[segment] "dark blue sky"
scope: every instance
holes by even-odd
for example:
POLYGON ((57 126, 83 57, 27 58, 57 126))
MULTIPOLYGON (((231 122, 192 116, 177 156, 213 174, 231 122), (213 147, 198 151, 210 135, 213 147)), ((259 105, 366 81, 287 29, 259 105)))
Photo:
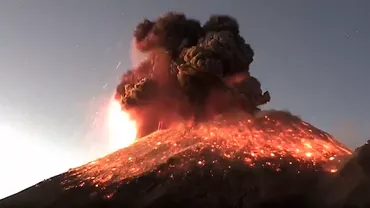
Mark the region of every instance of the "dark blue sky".
POLYGON ((94 148, 94 139, 90 139, 95 114, 111 95, 121 73, 130 66, 130 48, 133 30, 136 24, 145 17, 153 18, 164 12, 171 10, 184 12, 189 16, 205 21, 210 14, 220 13, 232 15, 238 19, 244 36, 254 49, 256 54, 251 73, 260 79, 265 89, 272 93, 272 101, 267 108, 286 109, 334 135, 347 145, 354 147, 364 143, 370 135, 370 91, 369 73, 370 59, 370 0, 313 0, 309 1, 283 0, 276 1, 258 0, 251 1, 191 0, 184 1, 164 0, 137 0, 133 1, 115 0, 0 0, 0 124, 15 125, 24 131, 30 131, 40 136, 41 144, 52 144, 58 150, 82 154, 90 148, 94 148), (120 67, 116 68, 120 61, 120 67))

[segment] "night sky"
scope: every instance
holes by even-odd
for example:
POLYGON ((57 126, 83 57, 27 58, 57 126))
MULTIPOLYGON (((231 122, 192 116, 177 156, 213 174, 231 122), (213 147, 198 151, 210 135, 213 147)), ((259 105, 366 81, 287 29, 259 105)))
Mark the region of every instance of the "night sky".
POLYGON ((232 15, 239 20, 243 36, 252 46, 256 53, 255 60, 251 66, 251 73, 260 80, 265 90, 269 90, 272 96, 272 102, 265 108, 285 109, 299 115, 305 120, 334 135, 342 142, 353 148, 362 144, 370 138, 370 69, 370 0, 313 0, 309 1, 283 0, 276 1, 258 0, 251 1, 241 0, 188 0, 184 1, 164 0, 27 0, 0 0, 0 130, 12 128, 16 135, 10 136, 0 131, 0 185, 33 171, 34 176, 23 179, 20 185, 7 188, 1 187, 0 198, 27 187, 42 179, 56 174, 102 153, 106 142, 100 127, 103 110, 112 94, 121 74, 131 65, 130 52, 133 28, 145 17, 154 18, 164 12, 172 10, 183 12, 204 22, 211 14, 220 13, 232 15))

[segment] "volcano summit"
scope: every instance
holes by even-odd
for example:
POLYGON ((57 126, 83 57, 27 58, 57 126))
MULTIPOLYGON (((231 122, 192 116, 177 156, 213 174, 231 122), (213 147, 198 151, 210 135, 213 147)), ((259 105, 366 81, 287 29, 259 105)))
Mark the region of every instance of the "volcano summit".
POLYGON ((147 19, 138 25, 134 33, 134 41, 137 49, 146 54, 147 58, 139 65, 124 74, 114 97, 124 111, 136 122, 139 138, 131 145, 97 160, 40 183, 15 195, 0 201, 0 208, 21 207, 76 208, 107 207, 151 208, 158 207, 312 207, 370 207, 370 170, 369 166, 370 152, 368 143, 354 153, 331 136, 288 112, 276 111, 263 111, 258 107, 270 101, 270 93, 262 91, 260 82, 248 73, 254 54, 252 49, 239 34, 239 26, 234 18, 223 15, 213 15, 203 26, 197 21, 178 13, 168 13, 153 21, 147 19))

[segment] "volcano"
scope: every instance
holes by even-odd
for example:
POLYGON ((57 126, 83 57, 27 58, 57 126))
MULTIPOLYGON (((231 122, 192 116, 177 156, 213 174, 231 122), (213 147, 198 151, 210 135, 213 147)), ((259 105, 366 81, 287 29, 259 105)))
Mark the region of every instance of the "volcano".
POLYGON ((263 112, 253 118, 244 113, 236 113, 218 116, 210 121, 189 126, 185 123, 169 129, 157 131, 139 140, 130 146, 82 166, 44 181, 19 193, 0 201, 0 208, 21 207, 51 207, 55 208, 110 207, 370 207, 370 164, 370 145, 367 144, 353 152, 324 132, 286 112, 269 111, 263 112))

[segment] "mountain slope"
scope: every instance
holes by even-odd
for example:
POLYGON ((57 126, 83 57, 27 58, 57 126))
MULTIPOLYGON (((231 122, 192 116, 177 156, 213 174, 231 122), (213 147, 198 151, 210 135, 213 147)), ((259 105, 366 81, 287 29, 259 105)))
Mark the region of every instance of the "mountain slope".
POLYGON ((269 207, 273 206, 298 207, 323 207, 338 206, 347 203, 366 203, 366 197, 354 194, 357 189, 366 190, 367 186, 358 188, 359 184, 369 179, 368 175, 364 174, 364 162, 360 163, 357 156, 348 162, 341 171, 337 171, 353 153, 327 134, 294 116, 285 112, 265 112, 255 119, 239 113, 221 116, 209 122, 190 127, 182 125, 166 130, 159 131, 141 139, 129 147, 110 154, 105 157, 50 179, 15 195, 0 201, 0 207, 172 207, 269 207), (352 186, 347 186, 352 179, 352 186))

